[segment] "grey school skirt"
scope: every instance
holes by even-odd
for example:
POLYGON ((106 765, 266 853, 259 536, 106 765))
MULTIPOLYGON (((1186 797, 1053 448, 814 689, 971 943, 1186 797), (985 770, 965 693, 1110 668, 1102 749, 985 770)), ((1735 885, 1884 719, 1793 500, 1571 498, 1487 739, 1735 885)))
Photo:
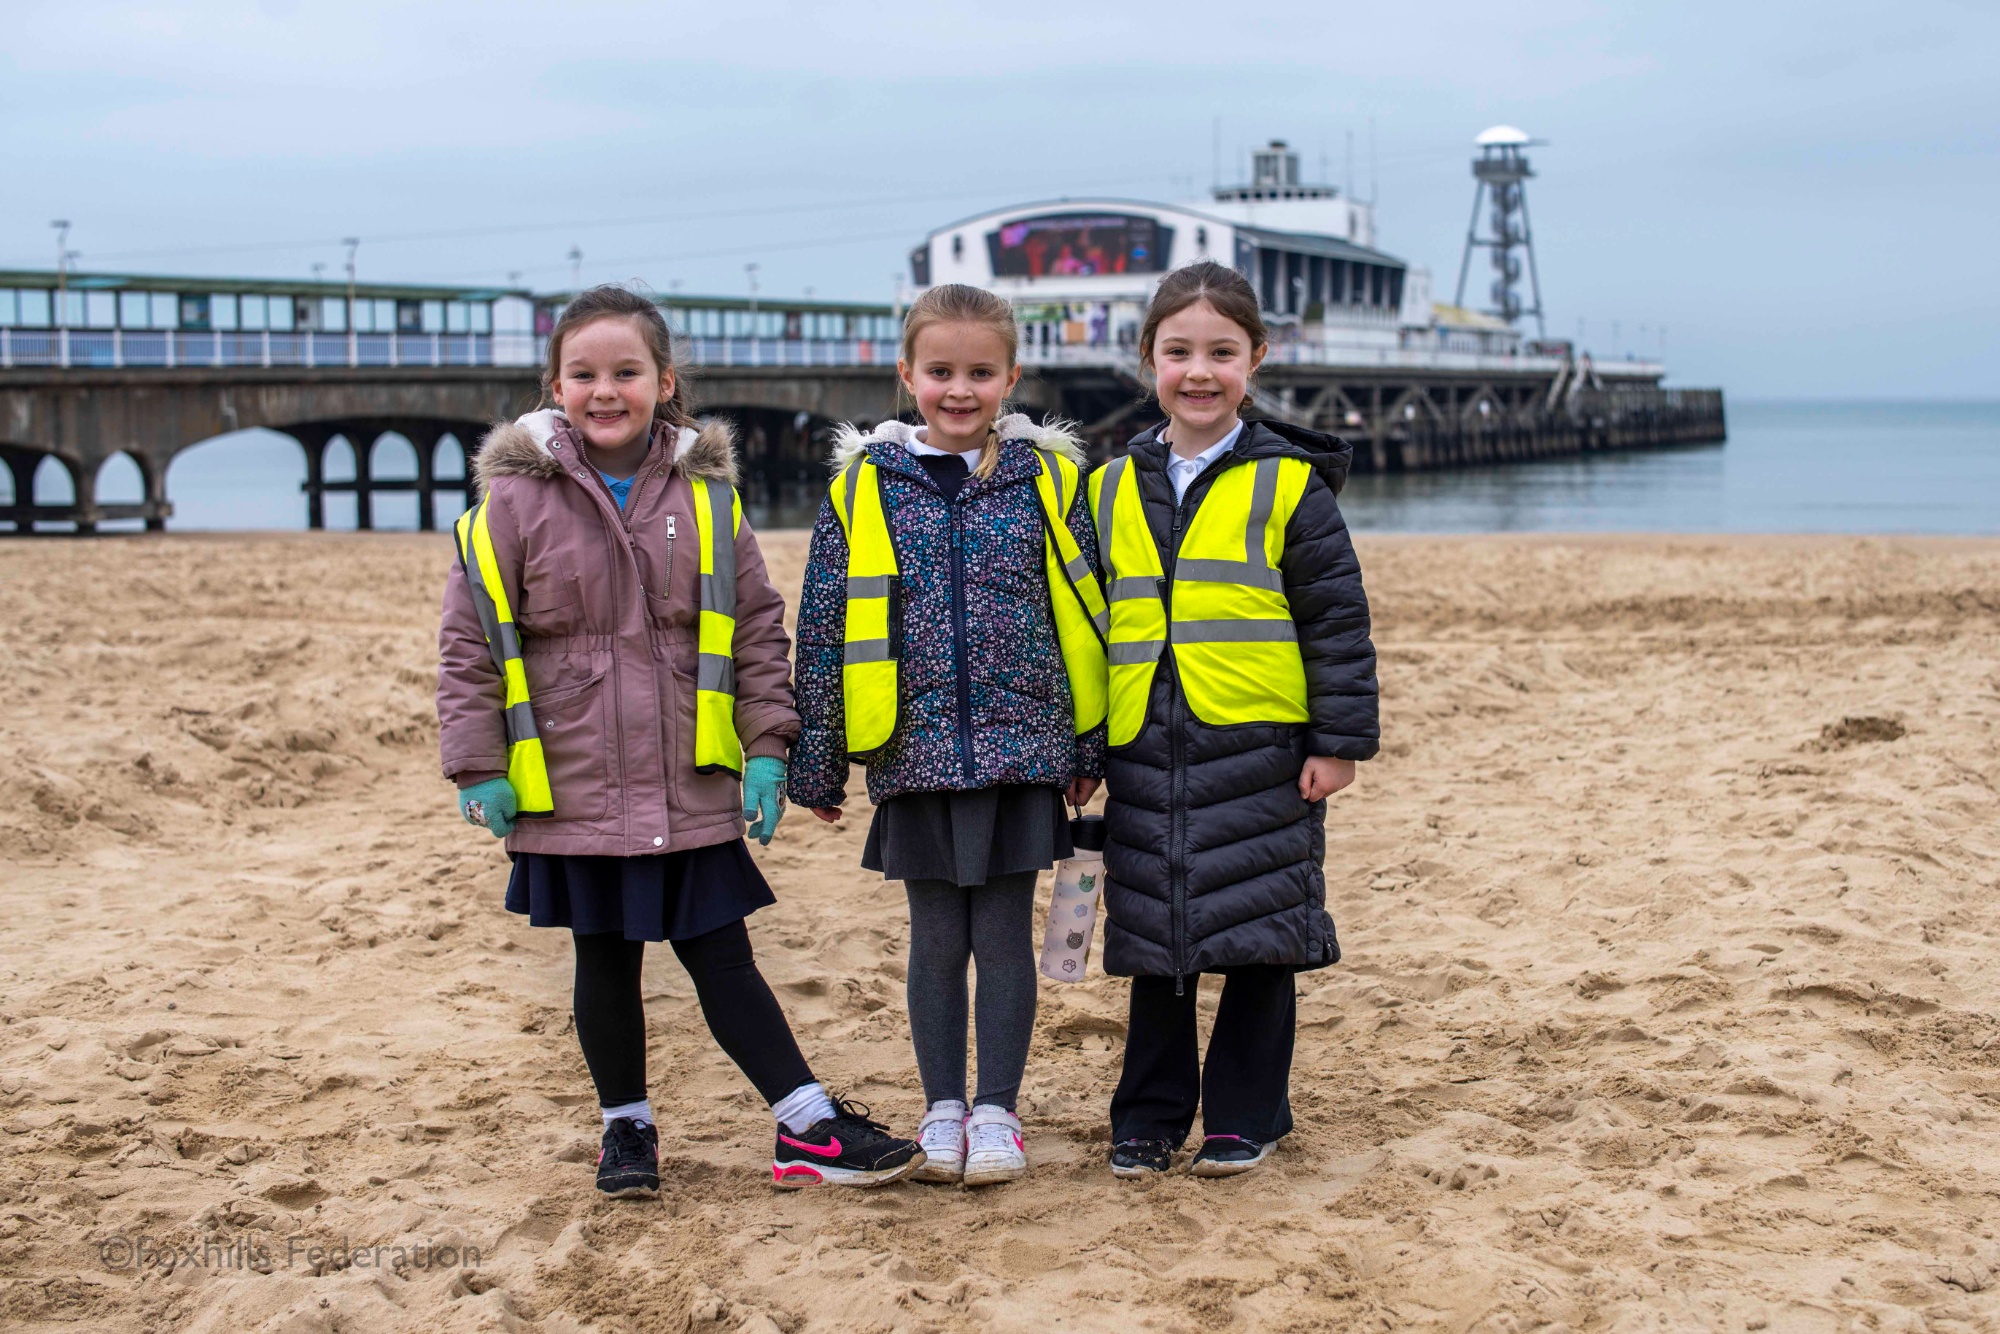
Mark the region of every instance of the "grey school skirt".
POLYGON ((963 791, 922 792, 893 796, 876 808, 863 851, 862 866, 895 880, 942 880, 962 886, 983 885, 994 877, 1049 868, 1074 852, 1061 789, 1017 784, 963 791))

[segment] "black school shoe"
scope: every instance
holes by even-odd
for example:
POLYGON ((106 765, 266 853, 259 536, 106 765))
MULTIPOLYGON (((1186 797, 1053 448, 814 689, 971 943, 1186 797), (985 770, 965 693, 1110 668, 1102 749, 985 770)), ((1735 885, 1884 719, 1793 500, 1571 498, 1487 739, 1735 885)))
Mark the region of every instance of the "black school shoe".
POLYGON ((886 1126, 869 1119, 867 1106, 843 1100, 836 1103, 836 1116, 818 1121, 804 1133, 796 1136, 781 1126, 777 1133, 772 1169, 774 1188, 794 1189, 821 1184, 861 1187, 882 1186, 916 1170, 927 1158, 916 1141, 893 1137, 886 1126))
POLYGON ((1230 1177, 1250 1171, 1262 1164, 1275 1148, 1275 1142, 1261 1143, 1236 1135, 1212 1135, 1207 1137, 1188 1169, 1193 1176, 1208 1178, 1230 1177))
POLYGON ((1163 1175, 1170 1170, 1173 1150, 1172 1143, 1163 1139, 1132 1139, 1114 1143, 1110 1153, 1110 1165, 1114 1176, 1123 1179, 1141 1179, 1155 1175, 1163 1175))
POLYGON ((597 1170, 597 1190, 611 1198, 654 1197, 658 1189, 657 1128, 652 1124, 621 1117, 613 1120, 604 1132, 597 1170))

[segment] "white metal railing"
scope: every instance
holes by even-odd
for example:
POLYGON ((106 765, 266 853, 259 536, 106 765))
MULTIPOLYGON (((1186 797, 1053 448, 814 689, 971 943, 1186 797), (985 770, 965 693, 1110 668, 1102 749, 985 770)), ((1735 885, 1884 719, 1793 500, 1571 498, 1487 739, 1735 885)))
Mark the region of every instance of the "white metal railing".
POLYGON ((417 334, 254 331, 170 331, 0 328, 0 368, 31 367, 88 368, 214 367, 451 366, 495 364, 493 334, 417 334))
MULTIPOLYGON (((1438 371, 1555 373, 1565 363, 1561 357, 1509 355, 1415 348, 1385 348, 1304 342, 1274 342, 1264 364, 1355 369, 1379 368, 1438 371)), ((1018 356, 1023 366, 1098 368, 1137 373, 1136 351, 1112 344, 1023 345, 1018 356)), ((1593 360, 1594 369, 1606 376, 1658 379, 1665 372, 1662 363, 1636 360, 1593 360)))
POLYGON ((898 356, 898 344, 892 340, 843 339, 771 339, 694 337, 680 341, 683 353, 693 364, 718 367, 894 366, 898 356))
MULTIPOLYGON (((526 334, 86 330, 0 328, 0 368, 369 367, 532 366, 541 361, 548 339, 526 334)), ((680 339, 681 354, 694 365, 713 367, 893 367, 899 351, 895 340, 704 338, 680 339)), ((1564 363, 1556 357, 1283 342, 1272 345, 1266 364, 1354 369, 1379 368, 1440 371, 1556 373, 1564 363)), ((1137 350, 1115 344, 1025 344, 1019 349, 1022 366, 1098 368, 1138 375, 1137 350)), ((1593 368, 1602 378, 1658 380, 1665 368, 1657 361, 1593 359, 1593 368)))
MULTIPOLYGON (((533 366, 545 355, 547 338, 524 334, 375 333, 28 329, 0 327, 0 368, 363 367, 533 366)), ((694 364, 723 367, 894 367, 898 350, 895 340, 695 338, 679 340, 683 355, 694 364)))
POLYGON ((1137 349, 1112 343, 1100 344, 1043 344, 1027 342, 1019 347, 1018 358, 1023 367, 1066 367, 1114 369, 1136 377, 1140 366, 1137 349))

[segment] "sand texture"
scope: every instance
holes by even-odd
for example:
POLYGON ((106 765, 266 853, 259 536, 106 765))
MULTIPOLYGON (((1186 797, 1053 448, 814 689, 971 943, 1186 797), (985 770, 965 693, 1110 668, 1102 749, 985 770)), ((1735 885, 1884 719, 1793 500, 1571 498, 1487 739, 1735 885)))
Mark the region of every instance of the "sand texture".
MULTIPOLYGON (((457 819, 434 762, 433 636, 448 542, 435 536, 305 536, 0 542, 7 790, 0 823, 0 1328, 24 1330, 328 1331, 1449 1330, 1976 1330, 2000 1326, 2000 543, 1796 539, 1368 540, 1361 546, 1381 644, 1387 749, 1332 806, 1328 874, 1346 962, 1302 977, 1294 1134, 1264 1171, 1234 1182, 1114 1183, 1102 1163, 1126 985, 1045 986, 1023 1101, 1034 1174, 986 1194, 919 1186, 777 1195, 768 1188, 769 1115, 712 1042, 670 951, 648 953, 653 1101, 668 1127, 659 1202, 600 1203, 591 1187, 597 1111, 569 1021, 569 939, 503 913, 504 855, 457 819)), ((866 809, 833 830, 794 810, 763 861, 782 901, 751 921, 763 964, 821 1076, 911 1134, 922 1106, 904 1016, 902 894, 857 869, 866 809)), ((780 581, 796 590, 804 535, 767 539, 780 581)))

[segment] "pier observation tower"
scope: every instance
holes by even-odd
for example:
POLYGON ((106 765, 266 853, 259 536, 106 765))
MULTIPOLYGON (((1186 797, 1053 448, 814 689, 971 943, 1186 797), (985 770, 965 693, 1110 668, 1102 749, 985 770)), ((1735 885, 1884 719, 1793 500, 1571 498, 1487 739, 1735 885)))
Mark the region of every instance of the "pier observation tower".
POLYGON ((1489 249, 1494 275, 1487 312, 1514 325, 1525 315, 1534 315, 1539 335, 1547 336, 1525 193, 1525 181, 1534 175, 1524 149, 1545 143, 1510 125, 1496 125, 1479 134, 1474 141, 1480 152, 1471 165, 1477 183, 1454 303, 1462 307, 1473 250, 1489 249), (1489 235, 1480 236, 1481 207, 1490 196, 1489 235), (1524 270, 1523 255, 1532 305, 1524 302, 1518 287, 1524 270))

